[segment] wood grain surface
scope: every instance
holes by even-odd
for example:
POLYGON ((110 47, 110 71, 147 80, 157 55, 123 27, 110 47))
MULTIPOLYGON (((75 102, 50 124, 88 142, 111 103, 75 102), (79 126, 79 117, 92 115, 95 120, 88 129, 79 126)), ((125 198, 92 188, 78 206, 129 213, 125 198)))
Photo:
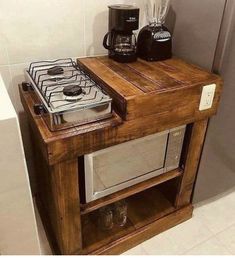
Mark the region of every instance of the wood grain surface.
POLYGON ((29 119, 34 148, 38 187, 38 193, 42 208, 42 218, 46 225, 47 231, 58 254, 118 254, 175 225, 192 217, 192 211, 191 198, 206 132, 208 119, 217 113, 222 90, 222 81, 220 77, 176 58, 160 62, 148 62, 140 60, 130 64, 119 64, 105 57, 78 59, 78 64, 94 78, 107 92, 113 99, 114 117, 107 119, 59 131, 51 132, 48 128, 42 116, 35 115, 33 109, 34 104, 38 104, 40 100, 32 90, 25 92, 20 85, 19 89, 22 103, 29 119), (139 184, 114 194, 102 198, 89 204, 80 205, 79 187, 80 165, 79 161, 82 156, 111 146, 177 127, 182 125, 187 125, 186 137, 184 141, 183 152, 181 160, 182 172, 180 168, 167 174, 139 184), (130 215, 126 227, 122 229, 115 229, 113 233, 101 232, 92 218, 97 219, 97 209, 127 197, 130 205, 130 215), (203 86, 216 83, 216 92, 212 108, 204 111, 199 111, 199 105, 203 86))
POLYGON ((203 86, 214 83, 217 85, 214 104, 210 112, 211 115, 218 105, 220 95, 222 82, 220 77, 193 65, 187 63, 180 59, 175 58, 160 62, 149 62, 141 60, 128 64, 120 64, 107 57, 97 57, 91 58, 78 59, 78 63, 84 70, 93 75, 94 79, 100 82, 113 99, 115 106, 124 120, 131 120, 148 115, 166 112, 173 108, 183 109, 188 107, 191 114, 199 108, 200 99, 203 86))

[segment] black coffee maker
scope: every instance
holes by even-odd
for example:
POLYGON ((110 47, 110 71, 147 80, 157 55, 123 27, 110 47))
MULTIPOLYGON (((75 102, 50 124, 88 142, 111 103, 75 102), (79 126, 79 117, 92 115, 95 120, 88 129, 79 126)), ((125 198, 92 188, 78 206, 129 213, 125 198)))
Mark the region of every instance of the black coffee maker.
POLYGON ((105 36, 103 42, 104 47, 109 50, 109 57, 118 62, 122 63, 126 63, 133 62, 137 60, 137 42, 136 37, 133 31, 139 29, 139 8, 129 5, 113 5, 109 7, 109 32, 105 36))

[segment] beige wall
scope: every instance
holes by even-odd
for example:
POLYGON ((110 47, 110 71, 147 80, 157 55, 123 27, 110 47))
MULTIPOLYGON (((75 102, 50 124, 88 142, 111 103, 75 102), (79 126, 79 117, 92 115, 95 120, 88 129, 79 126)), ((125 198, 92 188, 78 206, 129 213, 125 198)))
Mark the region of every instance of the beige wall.
MULTIPOLYGON (((25 145, 28 165, 31 171, 33 171, 32 154, 25 115, 20 102, 17 85, 24 80, 23 70, 28 66, 31 61, 69 57, 76 57, 105 54, 106 52, 102 45, 103 36, 107 32, 108 24, 108 12, 107 5, 111 4, 120 3, 130 4, 134 3, 141 8, 140 26, 146 23, 144 15, 144 0, 17 0, 0 0, 0 71, 6 84, 13 103, 20 117, 21 126, 25 145)), ((168 16, 169 27, 174 31, 174 53, 181 57, 200 65, 208 69, 211 69, 223 12, 223 6, 226 0, 206 0, 202 1, 190 0, 172 0, 172 7, 168 16)))
MULTIPOLYGON (((0 0, 0 70, 14 106, 20 118, 20 123, 22 131, 28 167, 30 171, 33 171, 32 154, 28 133, 27 122, 19 97, 17 85, 24 80, 23 70, 33 61, 71 57, 77 57, 107 54, 102 45, 103 38, 108 28, 108 5, 117 3, 134 4, 141 7, 143 6, 143 0, 17 0, 0 0)), ((143 11, 141 13, 141 24, 144 24, 143 11)))
POLYGON ((26 119, 19 97, 17 85, 24 80, 23 70, 33 61, 71 57, 76 57, 105 54, 106 50, 102 46, 103 37, 107 31, 108 27, 108 5, 119 3, 133 3, 142 4, 141 0, 132 1, 126 0, 28 0, 0 0, 0 71, 14 106, 20 118, 20 123, 22 131, 28 166, 31 172, 33 170, 32 155, 26 119))
POLYGON ((225 0, 171 0, 171 8, 168 17, 169 26, 174 33, 173 44, 173 51, 178 56, 203 67, 209 70, 212 69, 219 31, 222 19, 225 2, 225 0))

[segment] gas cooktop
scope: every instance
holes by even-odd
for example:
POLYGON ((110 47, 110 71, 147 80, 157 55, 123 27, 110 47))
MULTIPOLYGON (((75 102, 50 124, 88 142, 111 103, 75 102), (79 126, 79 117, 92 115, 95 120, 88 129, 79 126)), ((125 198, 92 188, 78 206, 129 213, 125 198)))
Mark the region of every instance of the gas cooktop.
POLYGON ((44 117, 49 127, 52 131, 73 126, 75 125, 88 123, 112 116, 112 111, 111 104, 112 100, 108 94, 102 89, 102 87, 93 80, 90 75, 83 71, 71 58, 51 61, 32 62, 25 72, 26 78, 26 82, 23 83, 24 90, 33 89, 40 98, 41 103, 34 106, 35 113, 44 117))

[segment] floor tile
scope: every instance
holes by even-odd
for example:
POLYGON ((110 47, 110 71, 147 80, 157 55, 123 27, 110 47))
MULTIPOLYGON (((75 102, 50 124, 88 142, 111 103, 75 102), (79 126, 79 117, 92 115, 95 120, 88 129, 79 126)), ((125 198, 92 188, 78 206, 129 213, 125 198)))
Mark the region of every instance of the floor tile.
MULTIPOLYGON (((143 243, 143 247, 147 254, 150 255, 173 255, 178 253, 177 244, 176 246, 175 242, 172 242, 168 234, 168 232, 165 232, 148 240, 143 243)), ((170 229, 173 230, 175 229, 170 229)))
MULTIPOLYGON (((229 224, 226 220, 228 219, 228 215, 218 217, 218 223, 212 214, 213 210, 222 214, 222 211, 216 206, 221 206, 225 208, 234 201, 234 193, 230 194, 210 203, 198 204, 193 218, 171 229, 148 240, 134 248, 133 248, 122 254, 123 255, 178 255, 182 254, 193 255, 224 255, 235 254, 235 224, 231 227, 215 236, 213 228, 215 232, 229 224), (208 221, 211 216, 212 220, 208 221)), ((42 254, 52 254, 38 213, 36 213, 38 223, 42 254)))
POLYGON ((226 247, 222 244, 214 237, 205 242, 196 246, 190 250, 185 253, 187 255, 231 255, 231 254, 226 247))
POLYGON ((235 223, 235 191, 234 191, 218 199, 211 202, 205 203, 194 211, 195 216, 201 219, 206 226, 215 234, 220 232, 224 230, 235 223))
POLYGON ((123 255, 147 255, 147 253, 144 249, 142 245, 143 244, 139 245, 133 248, 122 254, 123 255))
POLYGON ((231 254, 235 255, 235 223, 233 226, 220 233, 217 235, 216 236, 217 239, 231 252, 231 254))
POLYGON ((192 219, 185 222, 147 241, 142 244, 146 252, 151 255, 162 255, 181 254, 185 252, 200 243, 208 239, 213 235, 211 231, 206 227, 204 225, 198 218, 194 217, 192 219))

